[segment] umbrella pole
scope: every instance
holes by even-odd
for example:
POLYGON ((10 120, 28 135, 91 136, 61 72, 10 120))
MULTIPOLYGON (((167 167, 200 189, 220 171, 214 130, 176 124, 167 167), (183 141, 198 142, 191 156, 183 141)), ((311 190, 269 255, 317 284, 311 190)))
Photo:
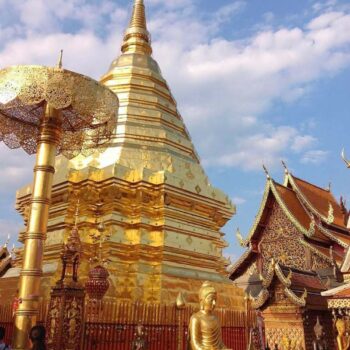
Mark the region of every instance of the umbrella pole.
POLYGON ((34 168, 34 178, 31 202, 30 214, 26 233, 24 238, 23 263, 19 283, 19 292, 20 304, 15 316, 15 324, 13 344, 13 349, 22 350, 30 349, 28 334, 30 330, 36 323, 39 310, 39 299, 42 293, 40 286, 42 271, 43 250, 46 237, 53 178, 55 171, 55 160, 57 148, 61 138, 60 115, 59 111, 47 104, 45 107, 45 112, 42 120, 37 149, 36 164, 34 168))

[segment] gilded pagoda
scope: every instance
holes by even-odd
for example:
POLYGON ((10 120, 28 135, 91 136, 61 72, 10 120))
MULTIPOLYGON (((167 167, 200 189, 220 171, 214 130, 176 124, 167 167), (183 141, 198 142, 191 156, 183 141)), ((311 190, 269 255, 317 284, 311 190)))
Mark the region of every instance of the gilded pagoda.
POLYGON ((299 349, 312 349, 316 330, 322 327, 327 330, 325 335, 329 350, 334 347, 333 327, 331 314, 327 309, 327 299, 320 294, 331 288, 339 286, 344 280, 340 269, 350 245, 350 233, 347 227, 348 213, 343 202, 338 203, 329 189, 323 189, 293 175, 285 165, 285 176, 283 184, 274 181, 267 172, 267 181, 260 209, 248 237, 244 239, 238 231, 238 236, 241 246, 246 248, 245 254, 231 267, 230 277, 236 284, 245 289, 253 308, 261 311, 264 319, 266 340, 271 347, 277 344, 280 348, 299 349))
MULTIPOLYGON (((223 250, 227 245, 221 229, 235 212, 235 207, 228 196, 211 185, 204 171, 171 91, 152 55, 151 39, 147 27, 143 0, 135 0, 131 21, 125 33, 120 56, 115 59, 101 81, 118 95, 120 103, 117 127, 112 141, 89 157, 79 156, 72 160, 57 156, 47 236, 45 246, 42 285, 42 295, 47 299, 52 285, 60 278, 60 255, 65 241, 74 224, 74 212, 79 201, 78 227, 83 247, 79 280, 86 280, 98 247, 95 239, 102 224, 105 239, 101 241, 102 256, 110 275, 110 287, 106 297, 112 299, 161 303, 173 303, 180 291, 185 292, 188 303, 197 303, 197 291, 204 280, 212 281, 221 296, 220 306, 243 308, 243 293, 228 280, 226 269, 229 262, 223 255, 223 250)), ((7 287, 9 299, 13 298, 17 285, 22 256, 19 250, 14 267, 9 269, 0 280, 0 290, 7 287)), ((18 190, 16 205, 26 224, 28 217, 31 185, 18 190)), ((19 238, 23 237, 24 229, 19 238)))

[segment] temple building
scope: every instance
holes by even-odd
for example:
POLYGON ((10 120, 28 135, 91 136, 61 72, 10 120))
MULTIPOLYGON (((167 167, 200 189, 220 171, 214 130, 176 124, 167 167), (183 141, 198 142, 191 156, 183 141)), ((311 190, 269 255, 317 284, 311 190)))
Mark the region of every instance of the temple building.
MULTIPOLYGON (((144 2, 140 0, 135 0, 131 21, 125 33, 120 56, 115 59, 101 81, 119 96, 120 106, 117 127, 113 141, 108 144, 106 149, 98 151, 88 157, 79 156, 73 160, 57 157, 47 237, 45 245, 42 285, 42 293, 47 299, 51 287, 60 276, 60 255, 65 240, 73 225, 75 208, 79 207, 78 227, 83 247, 79 280, 85 281, 99 245, 110 276, 110 287, 105 297, 112 299, 161 303, 173 303, 180 291, 185 293, 187 302, 197 303, 197 291, 204 280, 212 281, 220 296, 219 304, 224 307, 243 308, 243 293, 228 279, 226 269, 229 262, 223 255, 223 249, 228 245, 221 230, 235 212, 235 206, 226 194, 212 186, 204 171, 170 89, 153 57, 150 35, 147 29, 144 2)), ((0 289, 8 288, 10 299, 15 294, 21 261, 20 250, 15 265, 0 280, 0 289)), ((17 209, 27 222, 31 186, 29 185, 17 191, 17 209)))
POLYGON ((323 189, 296 177, 285 167, 285 176, 283 184, 275 182, 267 172, 267 181, 260 209, 250 232, 245 240, 238 231, 238 236, 241 246, 247 249, 237 262, 230 268, 230 277, 236 284, 245 289, 254 308, 261 311, 264 319, 266 340, 272 348, 276 343, 281 348, 298 349, 312 349, 316 330, 322 327, 328 330, 325 335, 329 350, 334 347, 332 317, 327 308, 327 299, 320 294, 342 284, 343 278, 341 271, 350 243, 350 233, 347 227, 348 213, 343 202, 338 203, 329 189, 323 189))

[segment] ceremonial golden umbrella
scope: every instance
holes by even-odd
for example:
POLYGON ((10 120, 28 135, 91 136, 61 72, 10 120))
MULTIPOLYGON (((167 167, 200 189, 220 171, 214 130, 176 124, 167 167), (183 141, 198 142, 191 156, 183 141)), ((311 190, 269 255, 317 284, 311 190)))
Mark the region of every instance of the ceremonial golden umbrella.
POLYGON ((16 313, 13 349, 28 349, 28 332, 35 323, 38 312, 38 305, 40 290, 40 280, 42 273, 43 246, 46 234, 53 177, 55 170, 55 155, 62 154, 71 158, 81 153, 87 155, 95 151, 96 147, 108 141, 113 133, 117 122, 118 102, 117 96, 107 88, 90 78, 61 68, 61 63, 57 68, 38 66, 16 66, 0 70, 0 139, 10 148, 22 148, 29 154, 37 153, 31 202, 31 207, 27 230, 24 239, 23 264, 20 276, 19 296, 21 303, 16 313))

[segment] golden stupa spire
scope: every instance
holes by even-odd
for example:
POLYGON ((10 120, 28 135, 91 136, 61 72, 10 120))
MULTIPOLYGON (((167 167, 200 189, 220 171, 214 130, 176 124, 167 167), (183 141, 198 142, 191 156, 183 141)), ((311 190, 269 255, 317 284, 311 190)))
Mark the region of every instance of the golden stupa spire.
POLYGON ((132 16, 128 27, 125 33, 122 49, 122 53, 137 53, 150 55, 152 52, 150 35, 147 29, 146 16, 145 12, 145 8, 143 0, 135 0, 133 8, 132 16))

